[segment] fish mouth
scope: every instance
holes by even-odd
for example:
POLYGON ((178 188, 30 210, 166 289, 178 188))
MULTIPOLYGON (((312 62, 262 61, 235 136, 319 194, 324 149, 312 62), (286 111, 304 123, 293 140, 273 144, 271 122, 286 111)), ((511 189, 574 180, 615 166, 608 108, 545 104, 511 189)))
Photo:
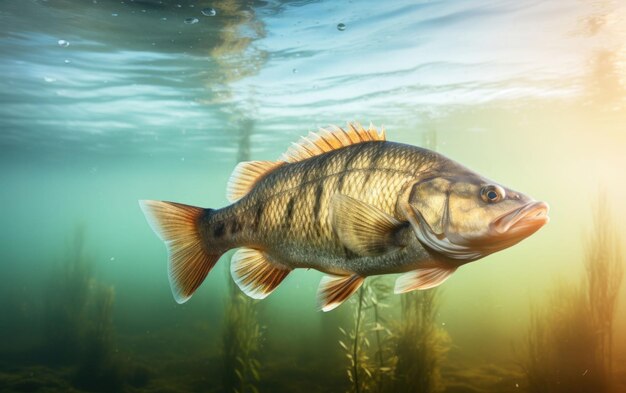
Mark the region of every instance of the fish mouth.
POLYGON ((527 236, 535 232, 549 222, 548 211, 549 213, 549 207, 547 203, 539 201, 534 201, 501 216, 494 220, 491 224, 492 230, 499 234, 518 234, 527 236))
POLYGON ((549 208, 548 203, 533 201, 500 216, 490 223, 487 235, 474 238, 465 238, 448 233, 435 233, 418 210, 411 206, 413 216, 408 215, 410 221, 414 216, 415 225, 414 230, 420 242, 432 250, 452 259, 461 261, 465 263, 478 259, 490 254, 509 247, 521 241, 535 232, 549 222, 548 212, 549 208))

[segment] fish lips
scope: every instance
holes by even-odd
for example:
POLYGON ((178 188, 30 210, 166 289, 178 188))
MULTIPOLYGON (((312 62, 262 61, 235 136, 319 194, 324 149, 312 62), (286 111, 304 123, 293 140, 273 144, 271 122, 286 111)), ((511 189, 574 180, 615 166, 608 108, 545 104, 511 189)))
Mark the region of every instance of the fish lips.
POLYGON ((549 222, 548 211, 549 213, 549 207, 547 203, 540 201, 533 201, 519 208, 513 210, 495 219, 490 226, 493 231, 498 234, 517 234, 527 236, 533 233, 549 222))

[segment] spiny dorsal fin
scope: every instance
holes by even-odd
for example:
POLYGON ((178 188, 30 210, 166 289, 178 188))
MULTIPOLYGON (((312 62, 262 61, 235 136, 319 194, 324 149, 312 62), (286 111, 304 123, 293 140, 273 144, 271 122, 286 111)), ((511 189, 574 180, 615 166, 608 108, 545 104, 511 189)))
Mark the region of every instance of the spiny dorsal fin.
POLYGON ((227 198, 231 203, 240 199, 248 193, 260 179, 273 170, 285 162, 265 161, 247 161, 245 162, 240 162, 233 171, 229 179, 227 186, 227 198))
POLYGON ((443 262, 433 261, 434 262, 424 264, 424 266, 412 271, 406 273, 397 278, 394 289, 394 293, 398 294, 416 290, 423 290, 433 288, 438 286, 448 279, 456 270, 456 267, 447 265, 443 262))
POLYGON ((371 124, 368 129, 363 128, 358 122, 349 123, 345 129, 332 125, 330 129, 321 128, 317 133, 310 132, 307 137, 302 137, 298 143, 293 143, 291 147, 281 156, 280 160, 292 163, 300 161, 337 149, 355 144, 371 141, 385 141, 385 131, 383 126, 380 132, 371 124))
POLYGON ((402 222, 371 205, 342 194, 335 194, 331 200, 330 211, 332 225, 342 243, 354 253, 365 256, 377 256, 403 246, 394 239, 397 230, 403 226, 402 222))
POLYGON ((266 256, 260 251, 243 247, 238 250, 231 258, 231 274, 235 282, 245 294, 255 299, 263 299, 269 295, 284 279, 289 274, 291 270, 288 268, 272 264, 268 261, 266 256))
POLYGON ((356 275, 347 275, 343 276, 329 275, 324 276, 320 282, 317 294, 318 305, 321 310, 325 312, 332 310, 340 305, 350 296, 359 289, 365 278, 355 274, 356 275))

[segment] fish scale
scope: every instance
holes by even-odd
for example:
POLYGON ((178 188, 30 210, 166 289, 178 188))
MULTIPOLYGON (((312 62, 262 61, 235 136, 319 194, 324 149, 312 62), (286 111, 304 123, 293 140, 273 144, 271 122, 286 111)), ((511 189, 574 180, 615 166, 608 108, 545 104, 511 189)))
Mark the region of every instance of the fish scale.
MULTIPOLYGON (((228 209, 233 209, 224 214, 250 218, 248 212, 254 210, 254 206, 264 204, 264 221, 258 227, 260 231, 246 233, 244 240, 264 248, 270 255, 277 250, 279 254, 292 255, 286 248, 293 247, 305 248, 318 255, 321 251, 324 255, 344 256, 343 247, 332 229, 328 219, 330 197, 337 192, 362 200, 391 215, 395 214, 397 198, 400 191, 407 181, 415 178, 415 171, 404 168, 419 168, 407 153, 390 142, 370 142, 366 144, 349 146, 331 155, 315 157, 292 167, 282 167, 264 179, 264 183, 228 209), (283 224, 286 214, 286 209, 291 199, 294 199, 296 213, 288 226, 283 224), (316 215, 316 189, 323 189, 316 215), (363 190, 366 179, 369 187, 363 190), (372 163, 377 163, 381 167, 372 167, 372 163), (339 190, 338 185, 341 180, 343 186, 339 190)), ((298 265, 301 261, 289 261, 298 265)), ((306 261, 314 260, 307 256, 306 261)))

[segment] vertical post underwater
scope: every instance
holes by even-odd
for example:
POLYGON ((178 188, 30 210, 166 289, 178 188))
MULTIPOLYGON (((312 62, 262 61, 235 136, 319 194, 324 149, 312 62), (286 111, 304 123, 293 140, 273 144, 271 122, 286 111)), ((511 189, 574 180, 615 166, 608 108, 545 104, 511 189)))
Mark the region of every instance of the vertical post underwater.
MULTIPOLYGON (((439 309, 440 298, 439 289, 433 289, 412 291, 401 295, 401 322, 398 334, 397 349, 398 358, 395 370, 395 377, 396 385, 394 391, 400 393, 411 392, 432 393, 442 391, 443 387, 440 378, 440 364, 445 348, 445 334, 439 332, 435 319, 439 309)), ((437 151, 437 130, 432 126, 422 134, 422 146, 431 150, 437 151)))
MULTIPOLYGON (((228 276, 228 299, 225 308, 224 322, 222 336, 222 392, 227 393, 239 392, 237 393, 257 392, 256 384, 259 380, 259 372, 260 364, 258 360, 260 345, 261 329, 258 317, 258 311, 253 299, 242 293, 232 279, 228 276)), ((239 130, 238 141, 237 162, 250 160, 250 138, 255 122, 249 118, 244 118, 238 121, 239 130)), ((229 276, 230 269, 228 268, 226 272, 229 276)))

